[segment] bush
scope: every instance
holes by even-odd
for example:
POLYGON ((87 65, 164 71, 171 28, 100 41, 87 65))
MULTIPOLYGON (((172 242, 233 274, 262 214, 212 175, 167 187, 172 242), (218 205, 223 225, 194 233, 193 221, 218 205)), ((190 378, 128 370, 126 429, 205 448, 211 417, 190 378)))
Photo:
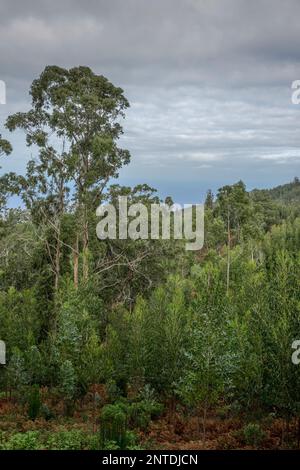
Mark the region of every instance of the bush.
POLYGON ((5 443, 6 439, 5 438, 5 433, 2 431, 0 431, 0 450, 4 450, 5 448, 5 443))
POLYGON ((163 409, 163 405, 160 404, 154 401, 143 400, 143 401, 132 403, 129 410, 130 414, 130 418, 132 425, 141 429, 144 430, 147 428, 151 421, 153 419, 157 417, 162 413, 163 409))
POLYGON ((6 433, 0 432, 0 450, 39 450, 43 449, 52 450, 87 450, 85 449, 95 450, 99 450, 99 436, 94 434, 89 434, 79 430, 71 430, 69 431, 62 431, 51 433, 46 432, 42 434, 36 431, 30 431, 22 433, 17 433, 10 436, 6 433))
POLYGON ((40 416, 43 418, 47 421, 48 421, 55 418, 55 414, 46 404, 42 404, 40 410, 40 416))
POLYGON ((72 362, 66 359, 61 365, 59 373, 60 377, 60 390, 61 394, 64 399, 64 411, 66 416, 72 416, 74 413, 75 404, 74 400, 76 392, 76 374, 72 362))
POLYGON ((105 405, 102 409, 100 419, 100 442, 101 448, 105 448, 107 442, 115 442, 117 446, 121 449, 126 449, 126 433, 127 423, 126 404, 125 406, 121 403, 111 405, 105 405))
POLYGON ((251 446, 258 447, 262 442, 265 437, 265 433, 264 432, 261 428, 259 424, 251 423, 250 423, 243 428, 243 436, 246 444, 251 446))
POLYGON ((99 433, 94 433, 86 436, 86 449, 91 450, 101 450, 100 447, 101 447, 100 444, 99 433))
POLYGON ((45 446, 48 450, 85 450, 88 446, 88 438, 82 431, 74 430, 69 431, 61 431, 50 435, 46 441, 45 446))
POLYGON ((41 402, 39 386, 37 385, 33 385, 29 391, 28 396, 28 416, 31 420, 35 420, 38 416, 40 412, 41 406, 41 402))
POLYGON ((122 394, 122 393, 115 380, 111 379, 107 381, 106 386, 107 397, 109 401, 109 402, 114 403, 121 398, 122 394))
POLYGON ((4 445, 4 450, 40 450, 41 448, 39 441, 39 433, 36 431, 29 431, 24 433, 17 433, 11 436, 8 440, 4 445))
POLYGON ((117 442, 113 440, 106 440, 101 450, 125 450, 123 449, 130 450, 142 450, 142 449, 138 444, 137 446, 137 441, 138 439, 136 435, 133 431, 126 431, 125 433, 124 442, 126 443, 125 447, 121 448, 117 442))
POLYGON ((153 399, 146 399, 132 403, 128 403, 125 399, 116 403, 105 405, 102 409, 100 417, 100 443, 101 449, 108 449, 112 450, 116 448, 121 449, 136 448, 136 437, 134 433, 127 428, 138 428, 145 430, 153 419, 161 414, 163 410, 163 405, 159 404, 153 399))

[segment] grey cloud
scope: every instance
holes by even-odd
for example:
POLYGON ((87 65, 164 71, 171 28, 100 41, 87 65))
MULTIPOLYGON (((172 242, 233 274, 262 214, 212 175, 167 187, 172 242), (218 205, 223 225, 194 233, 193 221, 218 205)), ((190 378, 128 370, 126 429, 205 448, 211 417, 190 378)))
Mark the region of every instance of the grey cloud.
MULTIPOLYGON (((178 189, 178 181, 193 193, 197 185, 205 189, 242 177, 251 185, 271 185, 292 178, 298 171, 300 137, 298 119, 299 107, 291 105, 291 82, 300 77, 299 24, 300 4, 298 0, 188 0, 74 0, 32 1, 0 0, 0 78, 7 82, 8 104, 0 109, 0 121, 4 121, 7 114, 28 108, 28 90, 30 83, 48 63, 69 67, 80 64, 88 65, 124 88, 132 105, 125 123, 125 133, 122 143, 132 151, 132 164, 120 173, 124 181, 145 181, 180 195, 184 189, 178 189)), ((22 134, 12 137, 15 150, 13 157, 2 164, 3 170, 14 169, 23 170, 29 153, 24 150, 22 134)))
POLYGON ((155 81, 170 84, 196 82, 210 80, 217 82, 221 79, 232 83, 252 80, 272 82, 285 81, 299 61, 298 33, 299 1, 289 0, 283 6, 281 0, 259 0, 252 2, 245 0, 151 0, 135 0, 61 1, 22 2, 2 0, 2 8, 0 32, 0 50, 4 72, 14 74, 18 71, 32 78, 32 71, 36 72, 47 62, 69 64, 86 62, 99 69, 105 69, 120 81, 138 84, 155 81))

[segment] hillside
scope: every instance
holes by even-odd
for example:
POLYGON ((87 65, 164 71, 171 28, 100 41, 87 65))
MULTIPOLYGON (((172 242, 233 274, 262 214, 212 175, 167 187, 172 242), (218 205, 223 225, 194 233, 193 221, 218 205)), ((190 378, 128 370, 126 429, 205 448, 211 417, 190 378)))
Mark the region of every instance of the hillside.
POLYGON ((292 182, 269 189, 258 190, 256 189, 251 192, 256 194, 260 193, 270 197, 273 201, 284 203, 300 203, 300 180, 296 176, 292 182))

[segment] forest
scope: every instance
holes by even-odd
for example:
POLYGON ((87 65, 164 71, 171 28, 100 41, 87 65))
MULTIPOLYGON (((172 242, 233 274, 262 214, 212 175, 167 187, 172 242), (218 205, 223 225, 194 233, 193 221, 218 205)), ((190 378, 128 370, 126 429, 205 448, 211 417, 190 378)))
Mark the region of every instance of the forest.
MULTIPOLYGON (((98 240, 96 233, 96 207, 106 202, 114 203, 121 194, 127 196, 130 203, 141 202, 146 205, 161 201, 157 190, 144 182, 134 187, 122 186, 119 170, 130 163, 130 152, 119 145, 125 113, 129 105, 123 91, 104 77, 83 66, 67 69, 48 65, 30 87, 31 109, 11 115, 3 125, 0 140, 1 159, 14 159, 8 132, 19 132, 23 137, 24 155, 31 155, 25 174, 0 173, 0 339, 6 343, 6 364, 0 365, 0 449, 95 449, 295 449, 300 447, 300 364, 291 357, 297 353, 295 342, 300 339, 300 182, 297 177, 291 182, 273 189, 248 190, 242 180, 223 186, 214 194, 208 188, 205 203, 205 241, 201 251, 186 251, 184 240, 118 239, 98 240)), ((171 194, 164 202, 169 206, 173 203, 171 194)))

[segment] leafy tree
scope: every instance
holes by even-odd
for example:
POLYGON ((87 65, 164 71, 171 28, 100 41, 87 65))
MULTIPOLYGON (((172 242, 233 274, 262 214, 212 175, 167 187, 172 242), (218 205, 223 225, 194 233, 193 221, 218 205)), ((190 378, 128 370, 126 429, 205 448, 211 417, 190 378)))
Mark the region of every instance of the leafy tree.
MULTIPOLYGON (((6 203, 7 197, 8 188, 7 185, 7 180, 5 177, 1 177, 0 180, 0 216, 6 203)), ((0 157, 4 155, 9 155, 12 151, 12 147, 10 143, 6 139, 2 139, 1 133, 0 135, 0 157)))
POLYGON ((123 94, 123 90, 116 87, 103 76, 94 74, 88 67, 76 67, 69 70, 54 66, 48 66, 32 84, 30 92, 32 99, 32 109, 26 113, 18 113, 8 118, 7 126, 11 131, 20 128, 25 130, 28 145, 37 144, 41 149, 41 156, 47 159, 41 162, 48 164, 48 156, 52 160, 48 172, 56 178, 55 184, 64 191, 64 178, 72 181, 75 210, 79 221, 78 232, 74 249, 75 256, 74 273, 74 283, 78 285, 78 266, 77 259, 79 232, 82 236, 83 280, 88 280, 89 214, 101 200, 101 195, 111 177, 117 177, 119 168, 123 165, 129 163, 130 155, 128 151, 119 148, 116 143, 122 132, 122 128, 119 122, 129 104, 123 94), (60 140, 62 150, 59 155, 51 144, 56 137, 60 140))
POLYGON ((77 380, 74 368, 72 363, 70 360, 66 360, 61 363, 59 372, 60 380, 59 388, 62 396, 64 400, 65 408, 65 414, 68 416, 72 415, 74 410, 74 401, 76 394, 76 390, 77 380))
POLYGON ((226 276, 227 282, 227 293, 229 292, 230 280, 230 253, 233 235, 239 242, 243 224, 245 223, 249 215, 250 203, 249 196, 246 191, 245 185, 241 180, 239 182, 231 186, 225 186, 219 189, 217 196, 216 212, 219 213, 227 227, 227 272, 226 276))

